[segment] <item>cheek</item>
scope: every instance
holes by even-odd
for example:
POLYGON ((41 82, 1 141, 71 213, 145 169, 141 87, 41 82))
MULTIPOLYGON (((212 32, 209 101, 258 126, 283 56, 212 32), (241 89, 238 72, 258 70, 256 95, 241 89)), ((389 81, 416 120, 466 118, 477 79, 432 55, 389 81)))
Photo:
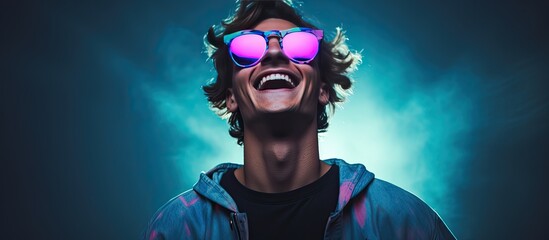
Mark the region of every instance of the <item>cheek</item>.
POLYGON ((240 71, 237 70, 233 71, 232 82, 233 88, 235 88, 240 89, 244 87, 246 82, 249 77, 249 74, 245 73, 247 72, 243 70, 240 71))
POLYGON ((239 102, 248 95, 248 87, 250 75, 251 74, 250 69, 246 68, 248 69, 234 69, 232 79, 232 87, 235 95, 235 99, 239 102))
POLYGON ((310 67, 306 69, 304 69, 303 73, 307 80, 307 85, 306 91, 310 93, 308 95, 314 98, 318 97, 320 86, 321 88, 321 81, 317 69, 310 67))
POLYGON ((233 68, 233 76, 232 74, 233 80, 233 84, 241 84, 247 82, 248 82, 249 79, 251 74, 252 73, 254 68, 239 68, 235 66, 233 68))

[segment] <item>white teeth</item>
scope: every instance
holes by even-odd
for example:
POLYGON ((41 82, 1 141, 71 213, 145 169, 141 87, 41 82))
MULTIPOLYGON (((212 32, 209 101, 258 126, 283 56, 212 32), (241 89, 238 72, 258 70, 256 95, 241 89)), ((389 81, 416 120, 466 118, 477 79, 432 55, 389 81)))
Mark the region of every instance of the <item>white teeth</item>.
POLYGON ((263 77, 258 86, 258 89, 261 89, 262 86, 265 82, 273 80, 284 80, 290 84, 291 84, 292 87, 295 87, 294 83, 290 80, 289 76, 285 74, 281 74, 275 73, 263 77))

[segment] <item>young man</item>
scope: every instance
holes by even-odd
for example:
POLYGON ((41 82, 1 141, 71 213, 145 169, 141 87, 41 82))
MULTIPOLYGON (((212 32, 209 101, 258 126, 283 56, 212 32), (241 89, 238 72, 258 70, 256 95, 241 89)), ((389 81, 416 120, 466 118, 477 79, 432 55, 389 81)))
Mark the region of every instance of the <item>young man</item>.
POLYGON ((151 221, 144 239, 413 239, 454 239, 453 235, 435 212, 417 197, 389 183, 377 179, 360 164, 349 164, 339 159, 319 160, 318 133, 328 127, 326 106, 343 100, 345 90, 350 89, 351 82, 347 75, 360 60, 360 55, 352 53, 345 47, 343 34, 339 31, 332 42, 325 42, 323 32, 304 20, 289 3, 282 1, 240 1, 235 15, 224 21, 220 29, 210 28, 206 40, 218 75, 215 82, 203 88, 212 106, 218 109, 220 115, 229 117, 230 133, 244 148, 244 165, 222 164, 201 175, 194 187, 171 200, 158 211, 151 221))

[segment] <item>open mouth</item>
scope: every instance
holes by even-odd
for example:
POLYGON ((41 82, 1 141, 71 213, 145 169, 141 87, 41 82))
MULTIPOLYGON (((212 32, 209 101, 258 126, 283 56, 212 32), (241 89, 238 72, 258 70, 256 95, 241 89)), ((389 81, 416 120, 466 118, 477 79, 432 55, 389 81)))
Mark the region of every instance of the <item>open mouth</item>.
POLYGON ((254 85, 255 88, 260 91, 266 90, 279 89, 293 89, 300 83, 291 77, 287 74, 281 73, 272 73, 266 75, 259 79, 258 80, 254 85))

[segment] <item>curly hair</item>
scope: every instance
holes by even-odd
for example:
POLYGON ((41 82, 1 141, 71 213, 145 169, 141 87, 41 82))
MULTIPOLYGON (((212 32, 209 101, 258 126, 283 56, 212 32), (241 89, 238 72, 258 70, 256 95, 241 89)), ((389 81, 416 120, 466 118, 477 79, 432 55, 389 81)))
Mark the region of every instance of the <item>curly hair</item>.
MULTIPOLYGON (((293 23, 297 26, 318 29, 311 23, 305 20, 294 6, 291 0, 238 0, 235 13, 222 21, 220 26, 211 26, 204 38, 204 42, 208 56, 213 62, 217 75, 209 84, 202 87, 213 111, 223 118, 227 118, 230 126, 229 133, 232 137, 237 138, 237 143, 242 146, 244 135, 243 121, 240 111, 229 112, 226 105, 226 96, 228 88, 232 88, 233 63, 230 58, 227 45, 223 42, 223 36, 238 31, 251 28, 263 20, 270 18, 277 18, 286 20, 293 23)), ((361 54, 357 52, 351 52, 345 43, 346 38, 341 28, 336 28, 335 36, 331 42, 322 39, 318 56, 319 60, 319 74, 321 81, 325 83, 324 89, 329 92, 329 105, 333 114, 336 103, 343 102, 346 96, 350 93, 352 82, 347 75, 352 72, 361 61, 361 54)), ((325 132, 328 126, 328 114, 325 106, 319 103, 317 107, 317 132, 325 132)))

